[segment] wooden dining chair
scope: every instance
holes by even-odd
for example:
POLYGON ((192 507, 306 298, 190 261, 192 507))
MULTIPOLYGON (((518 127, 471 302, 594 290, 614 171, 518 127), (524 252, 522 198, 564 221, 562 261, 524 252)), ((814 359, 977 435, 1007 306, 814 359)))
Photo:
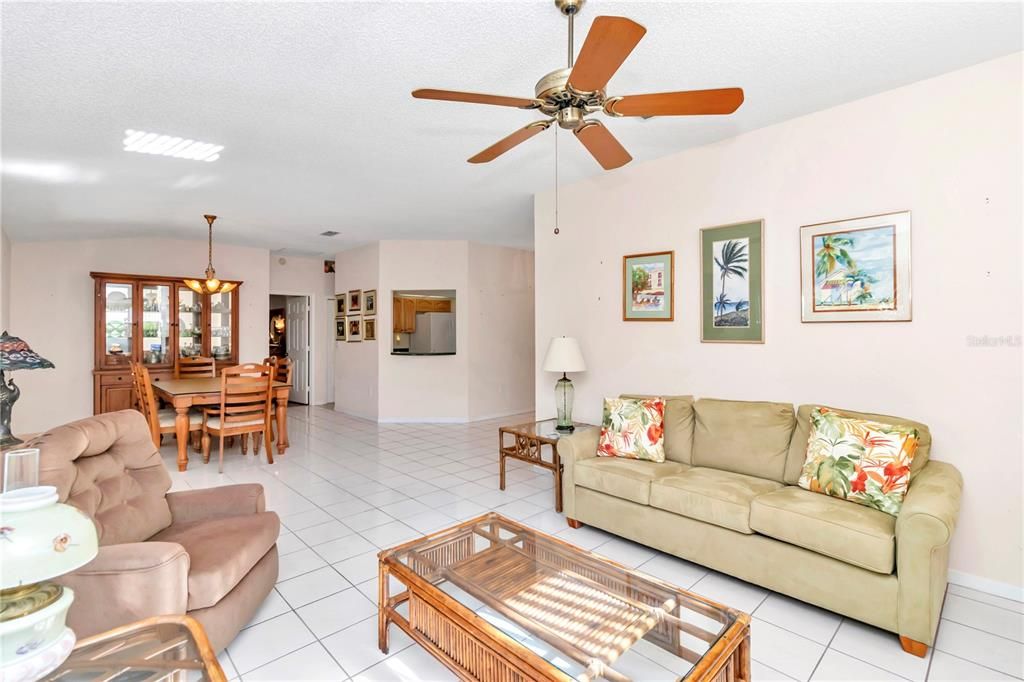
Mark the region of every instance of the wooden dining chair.
MULTIPOLYGON (((142 363, 132 362, 132 377, 137 409, 143 414, 147 421, 155 447, 159 449, 163 434, 176 433, 176 411, 170 408, 158 409, 149 371, 142 363)), ((197 437, 202 427, 202 414, 197 411, 189 411, 189 434, 195 433, 197 437)), ((193 441, 193 450, 197 449, 198 441, 193 441)))
POLYGON ((214 359, 210 357, 184 357, 178 359, 175 365, 175 378, 178 379, 216 377, 216 364, 214 359))
MULTIPOLYGON (((275 357, 266 359, 272 361, 271 365, 273 368, 273 381, 278 381, 290 384, 292 373, 292 361, 287 357, 275 357)), ((276 420, 277 408, 276 401, 272 400, 271 405, 271 440, 275 440, 277 436, 276 431, 276 420)), ((260 442, 257 438, 253 444, 254 454, 258 455, 260 451, 260 442)), ((247 445, 246 436, 242 437, 242 445, 243 455, 247 450, 247 445)))
POLYGON ((272 379, 273 369, 270 365, 245 364, 223 370, 221 377, 221 389, 219 406, 204 409, 202 425, 202 450, 204 462, 209 462, 211 434, 219 437, 219 472, 223 474, 224 441, 226 437, 240 436, 251 433, 261 434, 266 446, 267 463, 272 464, 274 460, 270 440, 270 414, 272 399, 272 379))

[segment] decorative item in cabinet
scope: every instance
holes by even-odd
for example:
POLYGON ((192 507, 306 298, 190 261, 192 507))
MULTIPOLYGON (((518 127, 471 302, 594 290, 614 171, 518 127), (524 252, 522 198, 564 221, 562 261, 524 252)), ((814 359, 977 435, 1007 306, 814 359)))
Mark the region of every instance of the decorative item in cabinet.
POLYGON ((237 352, 239 296, 241 281, 231 292, 208 295, 195 293, 177 277, 97 273, 91 273, 95 281, 94 370, 94 414, 135 407, 131 383, 130 362, 140 362, 148 367, 154 380, 159 381, 171 376, 177 358, 207 356, 216 358, 219 368, 238 364, 237 352))

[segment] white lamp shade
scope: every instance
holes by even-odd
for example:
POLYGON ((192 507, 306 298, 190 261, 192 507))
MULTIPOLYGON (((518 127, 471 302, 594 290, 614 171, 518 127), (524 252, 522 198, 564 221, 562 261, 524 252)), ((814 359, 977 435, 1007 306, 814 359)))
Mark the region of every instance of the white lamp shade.
POLYGON ((542 369, 550 372, 581 372, 587 370, 578 342, 573 337, 553 337, 547 351, 542 369))

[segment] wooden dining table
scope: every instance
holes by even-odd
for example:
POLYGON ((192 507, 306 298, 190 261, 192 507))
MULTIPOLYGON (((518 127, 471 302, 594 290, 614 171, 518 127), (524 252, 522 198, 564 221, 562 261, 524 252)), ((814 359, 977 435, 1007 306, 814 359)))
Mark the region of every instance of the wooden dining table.
MULTIPOLYGON (((217 377, 183 379, 164 379, 153 381, 152 386, 156 397, 173 406, 176 412, 175 424, 178 453, 177 461, 179 471, 186 471, 188 464, 189 409, 194 406, 220 405, 221 379, 217 377)), ((283 454, 289 445, 287 427, 287 412, 288 398, 291 384, 275 380, 272 384, 273 399, 276 403, 277 437, 277 454, 283 454)))

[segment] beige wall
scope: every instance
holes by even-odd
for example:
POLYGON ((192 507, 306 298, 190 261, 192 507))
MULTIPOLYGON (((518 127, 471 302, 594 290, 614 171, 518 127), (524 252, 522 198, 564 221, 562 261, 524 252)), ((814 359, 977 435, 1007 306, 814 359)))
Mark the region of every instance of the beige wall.
POLYGON ((456 291, 456 354, 449 356, 392 356, 390 337, 384 336, 378 346, 380 369, 380 405, 379 420, 384 421, 466 421, 468 415, 469 349, 470 325, 468 299, 468 241, 381 241, 380 246, 380 329, 393 329, 392 310, 392 294, 393 290, 451 289, 456 291))
POLYGON ((470 243, 468 256, 469 322, 469 416, 472 421, 515 413, 532 412, 534 404, 534 255, 532 251, 470 243))
MULTIPOLYGON (((13 421, 16 432, 34 432, 93 414, 92 384, 94 312, 92 271, 175 276, 200 275, 207 261, 207 242, 160 239, 112 239, 98 240, 11 243, 11 328, 38 352, 55 363, 55 369, 18 372, 16 377, 23 394, 15 408, 13 421)), ((219 277, 244 280, 240 293, 240 359, 262 359, 267 354, 268 284, 268 250, 217 244, 214 255, 219 277)))
MULTIPOLYGON (((334 402, 335 410, 374 420, 378 419, 378 347, 387 343, 388 336, 381 336, 382 323, 378 322, 378 342, 335 342, 334 385, 334 402)), ((355 289, 369 290, 378 288, 378 309, 383 301, 379 291, 379 259, 380 249, 377 243, 340 253, 336 257, 335 292, 340 293, 355 289)))
POLYGON ((533 252, 515 249, 477 245, 464 241, 385 241, 336 255, 336 291, 376 288, 378 292, 377 342, 338 343, 335 371, 335 409, 384 422, 462 422, 533 410, 533 252), (390 331, 393 327, 392 304, 393 290, 417 290, 440 289, 456 291, 456 354, 451 356, 393 356, 390 331))
MULTIPOLYGON (((815 402, 916 418, 930 425, 934 435, 933 457, 956 464, 965 480, 962 512, 952 551, 953 580, 1020 597, 1022 584, 1021 287, 1022 208, 1021 57, 1020 53, 651 162, 641 163, 560 189, 560 235, 553 235, 553 197, 537 196, 535 218, 538 364, 551 336, 565 334, 579 338, 589 370, 574 377, 577 417, 590 422, 600 418, 602 397, 622 392, 683 393, 727 398, 815 402), (908 323, 802 324, 800 318, 799 225, 905 209, 913 213, 913 321, 908 323), (765 219, 765 345, 700 344, 699 338, 699 228, 758 218, 765 219), (625 323, 621 321, 622 255, 670 249, 676 252, 676 321, 671 323, 625 323), (974 345, 971 338, 984 336, 1017 339, 1001 345, 974 345)), ((536 398, 539 414, 553 414, 552 376, 538 370, 536 398)))
POLYGON ((310 297, 311 306, 310 325, 310 337, 312 365, 310 369, 311 391, 311 404, 318 405, 327 402, 327 384, 335 379, 328 374, 327 354, 334 351, 334 329, 327 324, 326 299, 334 293, 335 275, 323 272, 323 259, 292 257, 271 252, 269 262, 269 289, 272 294, 295 295, 306 295, 310 297))
MULTIPOLYGON (((0 333, 9 327, 9 317, 11 286, 11 246, 9 240, 0 225, 0 333)), ((12 329, 11 333, 17 335, 12 329)))

